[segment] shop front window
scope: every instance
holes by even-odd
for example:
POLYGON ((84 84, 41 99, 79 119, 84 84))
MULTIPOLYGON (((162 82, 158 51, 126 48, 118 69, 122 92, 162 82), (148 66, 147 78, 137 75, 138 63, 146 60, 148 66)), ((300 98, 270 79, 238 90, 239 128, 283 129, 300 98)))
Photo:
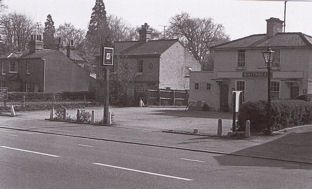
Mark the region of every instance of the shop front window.
POLYGON ((245 88, 245 81, 236 81, 236 85, 235 90, 240 91, 242 91, 241 96, 242 94, 242 99, 243 103, 245 99, 244 95, 245 96, 244 92, 245 93, 246 86, 245 88))

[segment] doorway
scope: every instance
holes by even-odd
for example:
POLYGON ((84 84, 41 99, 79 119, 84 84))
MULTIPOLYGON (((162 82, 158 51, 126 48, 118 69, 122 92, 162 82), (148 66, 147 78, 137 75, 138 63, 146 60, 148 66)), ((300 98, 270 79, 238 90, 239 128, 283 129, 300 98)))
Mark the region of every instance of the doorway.
POLYGON ((224 112, 228 112, 229 111, 228 96, 229 92, 229 88, 228 84, 222 83, 220 85, 220 111, 224 112))

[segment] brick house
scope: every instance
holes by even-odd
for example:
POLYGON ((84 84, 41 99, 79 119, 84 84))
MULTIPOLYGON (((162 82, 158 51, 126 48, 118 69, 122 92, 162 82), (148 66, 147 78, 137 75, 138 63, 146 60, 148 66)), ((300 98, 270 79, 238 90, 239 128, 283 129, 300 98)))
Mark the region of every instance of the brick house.
POLYGON ((215 63, 213 72, 191 72, 191 81, 190 100, 196 106, 195 102, 202 101, 201 105, 205 103, 213 109, 217 110, 226 111, 230 110, 232 99, 232 90, 239 90, 243 91, 243 97, 244 101, 267 100, 267 73, 262 53, 269 47, 275 52, 274 54, 272 66, 271 97, 274 99, 292 99, 302 94, 312 94, 312 37, 308 35, 298 32, 282 32, 283 23, 280 19, 274 18, 267 19, 267 33, 252 35, 225 43, 216 46, 212 48, 215 63))
POLYGON ((63 92, 88 91, 90 82, 92 81, 88 73, 82 68, 76 64, 60 51, 59 50, 43 49, 43 44, 41 35, 36 34, 31 36, 31 40, 29 44, 29 51, 21 53, 12 53, 7 57, 0 58, 0 81, 1 87, 8 87, 9 91, 26 92, 39 92, 52 93, 63 92))
POLYGON ((114 59, 114 66, 111 71, 111 76, 113 85, 112 90, 117 87, 115 90, 118 95, 124 94, 128 97, 132 98, 136 101, 140 98, 145 98, 146 90, 151 89, 189 90, 189 76, 190 70, 198 71, 202 68, 199 63, 184 47, 177 39, 169 39, 151 40, 151 32, 146 23, 139 31, 140 37, 139 41, 122 41, 114 43, 115 54, 114 59))

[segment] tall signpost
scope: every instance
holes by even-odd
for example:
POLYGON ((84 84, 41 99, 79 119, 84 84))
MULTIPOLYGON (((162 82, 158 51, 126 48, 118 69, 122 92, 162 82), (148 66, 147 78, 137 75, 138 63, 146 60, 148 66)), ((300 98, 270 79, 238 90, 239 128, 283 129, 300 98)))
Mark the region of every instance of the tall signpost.
POLYGON ((103 123, 106 125, 111 125, 111 117, 109 109, 109 70, 113 64, 114 49, 110 47, 102 47, 102 51, 101 49, 102 55, 101 54, 102 60, 102 66, 104 66, 106 71, 105 77, 105 81, 104 94, 105 94, 103 119, 103 123))

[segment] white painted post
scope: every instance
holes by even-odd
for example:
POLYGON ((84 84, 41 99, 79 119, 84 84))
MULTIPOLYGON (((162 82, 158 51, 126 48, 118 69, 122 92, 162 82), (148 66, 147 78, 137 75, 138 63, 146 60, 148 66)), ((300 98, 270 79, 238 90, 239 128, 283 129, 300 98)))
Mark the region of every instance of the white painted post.
POLYGON ((218 119, 218 127, 217 134, 218 136, 222 136, 222 119, 218 119))
POLYGON ((11 117, 15 117, 16 115, 14 108, 13 104, 12 106, 11 104, 11 117))
POLYGON ((112 113, 109 111, 107 124, 110 125, 112 124, 112 113))
POLYGON ((250 137, 250 120, 246 120, 245 133, 245 137, 248 137, 246 138, 250 137))

